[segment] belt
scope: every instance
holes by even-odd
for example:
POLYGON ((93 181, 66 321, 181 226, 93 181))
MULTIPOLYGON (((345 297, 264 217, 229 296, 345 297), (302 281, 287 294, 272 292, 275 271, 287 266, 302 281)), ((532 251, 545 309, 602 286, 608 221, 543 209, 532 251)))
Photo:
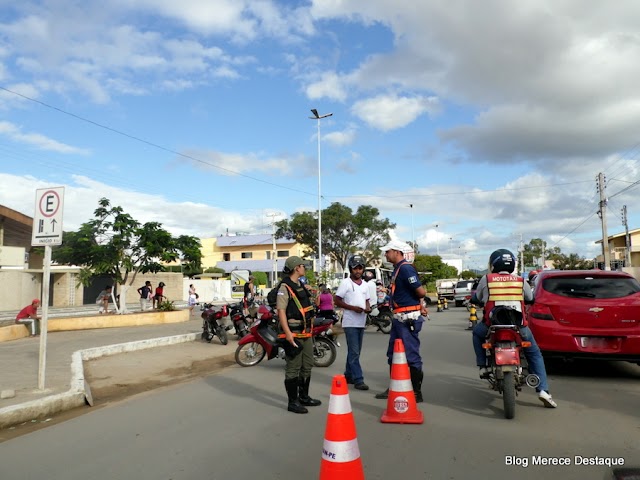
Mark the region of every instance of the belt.
POLYGON ((394 313, 393 315, 394 319, 399 320, 397 321, 405 322, 408 320, 415 320, 419 318, 420 316, 420 312, 418 311, 411 311, 413 312, 403 313, 394 313))

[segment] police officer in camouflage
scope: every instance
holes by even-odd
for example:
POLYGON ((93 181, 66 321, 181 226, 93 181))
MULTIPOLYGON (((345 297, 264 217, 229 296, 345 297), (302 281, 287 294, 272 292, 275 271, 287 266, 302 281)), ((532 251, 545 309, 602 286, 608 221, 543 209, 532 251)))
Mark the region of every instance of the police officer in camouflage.
POLYGON ((276 306, 280 328, 285 337, 286 366, 284 383, 288 398, 288 411, 300 414, 308 413, 307 406, 319 406, 321 402, 309 396, 309 391, 311 372, 313 365, 313 342, 311 335, 315 313, 310 293, 300 281, 305 274, 305 266, 303 260, 297 256, 291 256, 286 261, 283 271, 286 275, 281 284, 277 294, 276 306))

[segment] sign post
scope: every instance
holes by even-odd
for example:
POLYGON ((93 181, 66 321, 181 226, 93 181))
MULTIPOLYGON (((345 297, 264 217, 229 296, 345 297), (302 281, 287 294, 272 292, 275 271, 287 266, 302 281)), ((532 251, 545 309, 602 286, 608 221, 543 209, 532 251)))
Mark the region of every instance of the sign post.
POLYGON ((43 267, 42 306, 42 313, 40 327, 40 346, 39 357, 38 388, 43 391, 45 386, 46 354, 50 279, 51 245, 62 245, 64 187, 56 187, 36 190, 36 199, 34 221, 32 233, 32 246, 45 246, 45 253, 43 267))

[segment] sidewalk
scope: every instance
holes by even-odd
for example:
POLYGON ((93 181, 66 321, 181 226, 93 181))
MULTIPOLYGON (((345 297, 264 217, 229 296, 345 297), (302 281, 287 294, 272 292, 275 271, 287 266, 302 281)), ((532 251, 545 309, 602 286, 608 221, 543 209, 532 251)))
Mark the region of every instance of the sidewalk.
MULTIPOLYGON (((169 345, 186 344, 200 339, 201 328, 200 311, 195 311, 192 319, 186 322, 133 327, 125 327, 48 333, 44 391, 38 389, 40 337, 22 339, 0 343, 0 362, 3 371, 0 383, 0 391, 14 390, 16 395, 12 398, 0 399, 0 429, 10 425, 80 406, 90 399, 90 385, 85 385, 84 372, 84 362, 104 356, 169 345)), ((190 349, 195 356, 203 360, 231 354, 235 351, 235 339, 232 335, 228 346, 222 346, 215 340, 204 348, 190 349)), ((184 355, 186 350, 165 348, 173 355, 184 355)), ((114 368, 127 368, 125 364, 114 364, 114 368)))

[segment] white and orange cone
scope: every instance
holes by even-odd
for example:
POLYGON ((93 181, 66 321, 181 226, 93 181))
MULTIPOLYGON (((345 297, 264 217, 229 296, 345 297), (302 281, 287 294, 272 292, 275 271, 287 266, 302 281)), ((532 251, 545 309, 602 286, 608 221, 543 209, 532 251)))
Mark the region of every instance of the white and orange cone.
POLYGON ((328 416, 324 439, 320 472, 320 480, 337 480, 341 479, 358 480, 365 480, 357 438, 355 423, 350 402, 346 378, 342 375, 336 375, 333 379, 328 411, 328 416))
POLYGON ((397 423, 422 424, 424 420, 422 411, 418 410, 405 351, 403 343, 401 339, 396 339, 394 343, 394 350, 392 360, 391 376, 386 410, 382 413, 381 422, 386 423, 397 423))

